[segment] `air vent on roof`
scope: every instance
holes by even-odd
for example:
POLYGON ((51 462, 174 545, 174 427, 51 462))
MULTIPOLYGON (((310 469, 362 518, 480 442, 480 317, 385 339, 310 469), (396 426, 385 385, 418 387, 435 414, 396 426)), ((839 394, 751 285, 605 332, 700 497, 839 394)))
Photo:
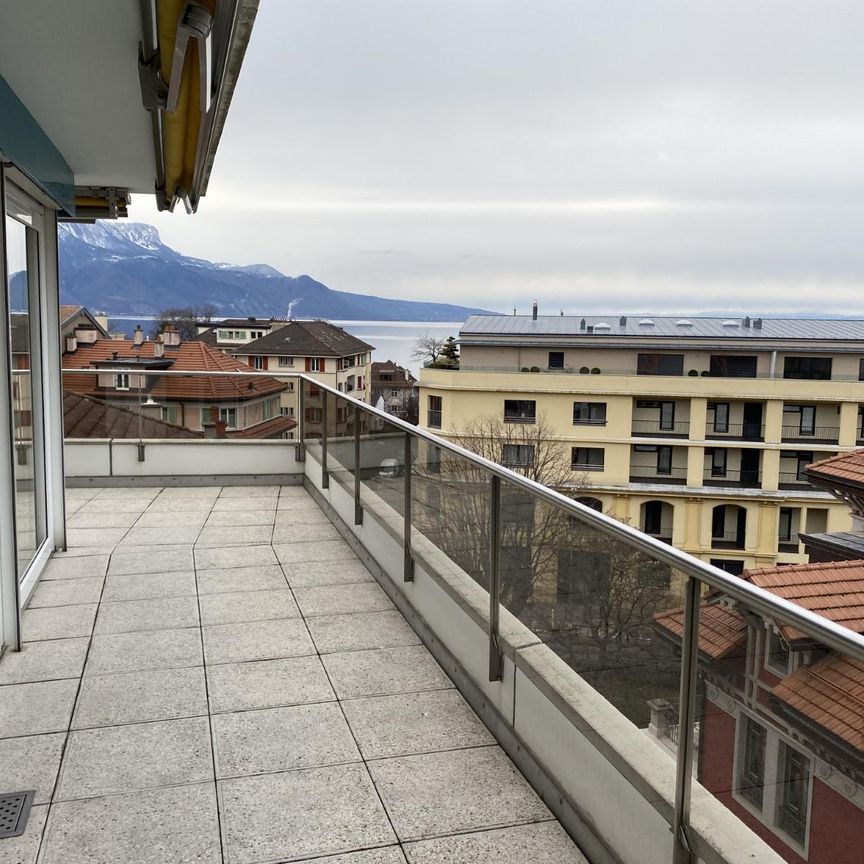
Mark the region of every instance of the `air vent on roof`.
POLYGON ((676 321, 676 326, 681 327, 689 327, 693 326, 693 322, 687 319, 680 319, 676 321))
POLYGON ((727 319, 722 322, 722 326, 727 327, 738 327, 739 323, 735 320, 727 319))
POLYGON ((650 319, 644 318, 639 320, 639 326, 654 326, 655 322, 650 319))
POLYGON ((627 317, 622 315, 619 319, 619 326, 624 327, 622 326, 626 326, 627 322, 627 317))
POLYGON ((608 323, 604 323, 600 322, 594 326, 594 332, 605 331, 611 331, 611 327, 608 323))

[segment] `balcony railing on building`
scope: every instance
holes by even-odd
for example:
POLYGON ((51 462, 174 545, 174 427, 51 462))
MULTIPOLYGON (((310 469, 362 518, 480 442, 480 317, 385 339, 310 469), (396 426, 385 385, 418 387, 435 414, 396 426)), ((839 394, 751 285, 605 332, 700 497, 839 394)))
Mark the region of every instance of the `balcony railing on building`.
POLYGON ((758 441, 764 440, 765 426, 757 423, 731 423, 719 427, 715 424, 708 422, 706 426, 705 436, 706 440, 716 439, 729 440, 758 441))
POLYGON ((651 420, 632 420, 632 435, 639 437, 654 437, 687 438, 689 434, 690 421, 677 421, 670 423, 664 423, 657 419, 651 420))
POLYGON ((744 533, 736 530, 732 530, 719 533, 712 532, 711 547, 715 549, 744 549, 745 543, 745 538, 744 533))
POLYGON ((800 544, 799 537, 797 532, 794 532, 787 537, 780 537, 778 540, 778 552, 783 553, 788 553, 797 554, 800 550, 800 544))
POLYGON ((630 465, 630 482, 641 483, 654 483, 685 484, 687 479, 687 468, 674 466, 669 467, 630 465))
POLYGON ((762 478, 761 472, 754 470, 727 469, 721 472, 710 468, 705 468, 703 476, 703 483, 707 486, 717 486, 749 488, 761 488, 762 478))
POLYGON ((837 443, 839 439, 840 426, 822 426, 802 427, 798 425, 783 425, 780 439, 784 442, 837 443))
POLYGON ((779 471, 779 481, 778 485, 780 489, 792 490, 801 489, 801 490, 811 487, 805 475, 801 472, 779 471))

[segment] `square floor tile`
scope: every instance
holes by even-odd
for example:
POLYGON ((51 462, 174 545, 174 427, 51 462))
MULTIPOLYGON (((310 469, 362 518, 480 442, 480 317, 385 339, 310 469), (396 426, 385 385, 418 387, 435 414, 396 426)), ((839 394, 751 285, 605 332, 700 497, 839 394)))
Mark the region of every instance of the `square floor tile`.
POLYGON ((424 646, 407 646, 403 647, 326 654, 321 657, 340 699, 451 688, 453 684, 424 646))
POLYGON ((278 509, 275 514, 275 525, 333 525, 327 517, 315 504, 311 506, 297 507, 289 509, 278 509))
POLYGON ((22 637, 28 641, 35 641, 89 636, 92 632, 94 619, 96 614, 97 604, 91 604, 25 609, 22 615, 22 637))
POLYGON ((216 776, 220 778, 265 773, 359 761, 360 755, 338 703, 329 702, 317 704, 265 709, 215 715, 212 720, 216 763, 216 776))
POLYGON ((182 545, 194 543, 201 529, 199 525, 186 523, 179 519, 171 526, 158 526, 142 527, 136 526, 129 530, 118 547, 118 551, 122 551, 127 546, 140 546, 173 544, 182 545))
POLYGON ((399 846, 388 846, 379 848, 347 853, 340 855, 316 858, 313 864, 405 864, 406 860, 399 846))
POLYGON ((268 524, 259 525, 227 526, 204 527, 196 541, 196 547, 222 547, 234 545, 243 546, 251 544, 270 544, 272 534, 272 525, 268 524))
POLYGON ((394 610, 394 606, 376 582, 361 582, 344 585, 310 587, 306 588, 295 588, 294 593, 304 617, 394 610))
POLYGON ((499 747, 483 747, 477 749, 457 750, 379 760, 368 763, 377 788, 392 820, 400 840, 418 840, 440 835, 480 830, 552 819, 547 808, 499 747))
POLYGON ((294 618, 221 625, 206 626, 202 628, 206 663, 217 664, 310 655, 317 653, 302 618, 294 618))
POLYGON ((104 577, 89 577, 77 579, 40 581, 30 598, 28 604, 28 609, 97 603, 100 599, 104 577))
POLYGON ((211 709, 213 713, 292 705, 335 700, 335 696, 320 661, 317 657, 300 657, 209 666, 207 672, 211 709))
POLYGON ((48 811, 48 806, 32 806, 24 833, 17 837, 3 839, 0 849, 0 864, 35 864, 37 857, 48 811))
POLYGON ((298 617, 301 615, 287 585, 281 590, 211 594, 200 597, 201 621, 203 625, 246 622, 298 617))
POLYGON ((342 705, 349 724, 365 758, 369 759, 495 744, 495 740, 458 691, 454 689, 346 700, 342 705))
POLYGON ((66 733, 59 733, 0 739, 0 764, 2 768, 3 791, 35 790, 33 804, 49 803, 58 771, 66 733))
POLYGON ((307 562, 300 564, 285 564, 282 568, 288 581, 292 588, 300 588, 368 582, 373 581, 373 577, 362 563, 358 560, 347 560, 336 562, 307 562))
POLYGON ((88 546, 113 546, 121 541, 129 529, 123 528, 68 528, 66 534, 67 542, 69 546, 83 547, 88 546))
POLYGON ((197 592, 194 570, 147 574, 113 574, 107 578, 102 598, 103 602, 112 602, 147 599, 166 598, 185 596, 195 596, 197 592))
POLYGON ((108 571, 110 575, 115 574, 158 573, 173 572, 194 569, 192 546, 170 547, 159 548, 128 550, 124 549, 118 550, 112 555, 108 571))
POLYGON ((187 783, 203 782, 213 777, 209 724, 208 718, 202 717, 74 731, 70 733, 63 758, 55 801, 82 798, 187 783))
POLYGON ((79 681, 71 679, 43 682, 5 685, 0 688, 0 738, 56 732, 64 732, 68 729, 79 681))
POLYGON ((225 498, 221 497, 214 503, 213 512, 243 511, 268 509, 275 510, 277 503, 277 498, 270 496, 268 497, 258 497, 253 499, 239 498, 225 498))
POLYGON ((60 557, 56 555, 49 560, 40 581, 44 582, 56 579, 75 579, 101 577, 106 573, 109 559, 109 555, 84 555, 73 557, 60 557))
POLYGON ((81 682, 81 689, 72 724, 74 729, 207 715, 207 699, 203 667, 150 670, 104 675, 85 675, 81 682))
POLYGON ((280 523, 274 527, 272 540, 274 544, 316 541, 342 541, 341 535, 331 523, 300 524, 290 524, 280 523))
POLYGON ((85 675, 93 675, 167 668, 176 668, 203 665, 203 658, 200 632, 198 628, 159 630, 156 637, 152 631, 99 635, 93 636, 85 670, 85 675))
POLYGON ((82 671, 89 641, 87 638, 73 638, 24 643, 20 652, 6 651, 0 661, 0 685, 79 677, 82 671))
POLYGON ((555 820, 454 836, 448 836, 406 844, 406 851, 412 864, 452 864, 456 862, 470 862, 474 864, 523 864, 530 861, 534 864, 588 864, 588 859, 584 857, 562 827, 555 820))
POLYGON ((210 513, 204 527, 211 528, 217 527, 264 526, 273 527, 275 511, 271 509, 249 510, 221 510, 210 513))
POLYGON ((101 634, 142 631, 154 631, 166 629, 178 629, 197 626, 199 622, 199 615, 197 597, 162 598, 108 603, 102 603, 93 633, 101 634))
POLYGON ((139 514, 135 512, 130 513, 124 512, 90 512, 85 511, 76 514, 67 519, 67 528, 131 528, 139 518, 139 514))
POLYGON ((167 864, 171 862, 186 864, 222 864, 215 789, 212 783, 200 785, 173 787, 54 804, 46 827, 40 864, 167 864))
POLYGON ((226 486, 221 489, 219 497, 223 499, 230 498, 235 498, 252 499, 261 498, 276 499, 279 495, 280 487, 273 485, 244 485, 242 486, 226 486))
POLYGON ((312 561, 338 561, 355 560, 356 556, 349 545, 344 540, 307 541, 273 544, 280 564, 297 564, 312 561))
POLYGON ((289 861, 393 843, 394 835, 364 765, 351 764, 219 781, 219 790, 227 857, 234 864, 249 864, 261 861, 289 861))
POLYGON ((288 583, 279 565, 264 565, 266 566, 217 569, 211 570, 197 570, 198 591, 200 595, 244 591, 276 590, 286 588, 288 583))
POLYGON ((419 644, 420 640, 399 612, 395 610, 391 611, 312 617, 305 620, 319 653, 327 653, 365 649, 406 646, 419 644))
POLYGON ((237 567, 260 566, 272 565, 278 563, 272 548, 268 545, 251 546, 205 547, 196 547, 195 554, 196 569, 220 569, 237 567))
POLYGON ((149 503, 148 501, 142 501, 119 499, 103 499, 95 498, 84 504, 78 511, 78 513, 134 513, 139 515, 146 510, 149 503))
MULTIPOLYGON (((191 529, 196 528, 200 530, 204 524, 211 505, 196 505, 196 510, 183 510, 180 516, 176 510, 164 511, 160 509, 150 509, 140 516, 134 527, 139 528, 173 527, 180 523, 191 529)), ((156 503, 153 507, 159 507, 156 503)))

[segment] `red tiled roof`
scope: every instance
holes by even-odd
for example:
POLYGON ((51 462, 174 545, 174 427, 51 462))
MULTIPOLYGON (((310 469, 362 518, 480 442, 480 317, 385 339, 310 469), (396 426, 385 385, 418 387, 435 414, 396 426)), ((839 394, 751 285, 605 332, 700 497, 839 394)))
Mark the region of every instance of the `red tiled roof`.
POLYGON ((60 322, 65 323, 70 318, 84 308, 82 305, 60 305, 60 322))
MULTIPOLYGON (((715 660, 727 658, 743 648, 746 642, 747 626, 742 616, 735 610, 723 605, 703 603, 700 608, 699 633, 699 644, 700 652, 715 660)), ((654 615, 657 624, 679 638, 683 637, 683 609, 679 608, 654 615)))
MULTIPOLYGON (((145 393, 155 399, 210 402, 226 401, 231 402, 250 400, 285 390, 286 385, 274 379, 252 374, 235 379, 201 376, 186 378, 179 377, 151 378, 145 393)), ((79 346, 75 352, 65 353, 62 358, 64 369, 109 368, 113 358, 118 362, 118 370, 134 373, 135 369, 128 364, 139 358, 144 369, 147 361, 158 362, 154 350, 157 343, 146 341, 137 347, 132 340, 113 340, 101 339, 91 345, 79 346)), ((249 366, 199 341, 186 341, 175 347, 166 346, 164 356, 165 360, 172 360, 171 371, 251 372, 249 366)), ((104 396, 106 391, 98 387, 97 374, 84 374, 64 375, 64 388, 98 397, 104 396)), ((111 399, 125 398, 138 401, 138 391, 118 392, 110 389, 111 399)))
POLYGON ((295 428, 297 424, 295 420, 287 416, 278 416, 271 419, 247 428, 240 430, 233 430, 226 433, 227 438, 243 438, 262 439, 281 438, 282 434, 295 428))
POLYGON ((203 433, 145 416, 139 419, 139 413, 106 404, 103 400, 95 399, 76 393, 64 391, 63 401, 64 417, 64 436, 68 439, 95 438, 138 438, 140 429, 141 437, 147 439, 188 438, 202 438, 203 433))
POLYGON ((864 449, 838 454, 811 464, 807 469, 808 474, 812 474, 819 478, 851 482, 864 486, 864 449))

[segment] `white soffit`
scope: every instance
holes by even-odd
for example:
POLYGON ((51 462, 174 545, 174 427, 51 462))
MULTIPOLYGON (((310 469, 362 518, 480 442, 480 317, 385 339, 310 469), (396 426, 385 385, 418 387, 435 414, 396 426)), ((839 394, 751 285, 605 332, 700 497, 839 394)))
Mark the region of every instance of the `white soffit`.
POLYGON ((155 168, 150 120, 142 104, 137 68, 138 44, 141 39, 141 14, 138 0, 29 0, 4 4, 0 16, 0 73, 63 155, 74 172, 76 185, 127 186, 131 191, 152 194, 155 180, 155 168))

